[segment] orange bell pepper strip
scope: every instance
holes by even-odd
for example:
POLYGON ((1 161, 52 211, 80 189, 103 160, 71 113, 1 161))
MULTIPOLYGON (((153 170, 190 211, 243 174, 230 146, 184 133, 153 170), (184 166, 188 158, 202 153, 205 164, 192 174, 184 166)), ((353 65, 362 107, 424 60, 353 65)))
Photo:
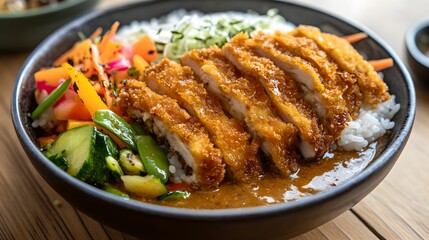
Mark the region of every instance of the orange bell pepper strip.
POLYGON ((58 86, 60 80, 63 79, 68 79, 69 77, 68 73, 64 69, 60 67, 56 67, 56 68, 43 69, 35 73, 34 77, 36 82, 39 82, 44 81, 49 85, 54 86, 58 86))
POLYGON ((93 118, 95 111, 101 109, 108 109, 107 105, 104 103, 92 85, 86 77, 79 71, 74 68, 74 67, 67 63, 63 63, 62 66, 68 73, 72 81, 72 84, 79 97, 93 118))
POLYGON ((57 137, 58 136, 54 134, 54 135, 42 137, 40 137, 37 139, 39 143, 39 146, 42 148, 49 144, 53 144, 55 141, 57 137))

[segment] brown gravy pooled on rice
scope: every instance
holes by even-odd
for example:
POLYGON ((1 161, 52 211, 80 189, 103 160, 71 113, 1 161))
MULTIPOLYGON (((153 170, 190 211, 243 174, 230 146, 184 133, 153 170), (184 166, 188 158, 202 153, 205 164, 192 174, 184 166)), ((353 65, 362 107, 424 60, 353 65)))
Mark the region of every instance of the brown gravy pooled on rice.
POLYGON ((150 203, 182 208, 203 209, 215 209, 236 208, 260 206, 295 201, 303 198, 334 187, 346 181, 360 172, 372 162, 379 154, 384 147, 385 136, 377 141, 372 143, 366 148, 359 152, 334 151, 326 153, 322 159, 318 161, 305 163, 301 163, 298 171, 289 177, 279 177, 268 171, 266 171, 264 176, 259 179, 243 183, 230 182, 226 181, 221 184, 218 188, 210 190, 198 190, 193 192, 188 199, 176 201, 160 201, 148 199, 143 199, 136 197, 135 199, 150 203))

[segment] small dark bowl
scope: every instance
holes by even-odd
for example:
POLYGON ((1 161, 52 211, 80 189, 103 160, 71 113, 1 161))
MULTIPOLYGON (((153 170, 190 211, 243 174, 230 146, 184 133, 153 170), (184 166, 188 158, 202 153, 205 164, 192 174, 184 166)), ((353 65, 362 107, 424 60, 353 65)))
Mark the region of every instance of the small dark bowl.
POLYGON ((80 210, 104 224, 140 238, 152 239, 267 239, 296 236, 329 221, 352 207, 377 186, 388 173, 399 156, 408 139, 415 115, 415 93, 412 79, 397 55, 379 38, 363 27, 319 10, 295 4, 275 1, 255 0, 210 0, 206 1, 190 0, 176 1, 175 0, 141 2, 89 15, 74 21, 53 34, 38 47, 26 61, 17 79, 12 98, 11 113, 16 132, 33 165, 50 185, 65 199, 80 210), (281 14, 295 24, 306 24, 320 27, 324 30, 346 35, 358 32, 366 32, 370 37, 354 46, 369 59, 379 59, 391 57, 395 66, 383 72, 391 93, 396 96, 401 108, 394 118, 395 125, 387 139, 387 143, 378 158, 362 172, 341 185, 295 202, 279 204, 270 206, 238 209, 208 210, 181 209, 155 205, 120 198, 77 180, 58 168, 41 154, 36 143, 36 131, 32 128, 28 114, 35 106, 33 95, 34 87, 33 73, 42 67, 50 65, 60 54, 68 49, 78 40, 77 32, 81 31, 85 34, 90 34, 96 27, 101 26, 106 29, 117 19, 123 24, 128 24, 133 20, 142 20, 161 16, 179 8, 194 9, 206 12, 234 10, 245 11, 252 9, 263 13, 272 8, 277 8, 281 14))
POLYGON ((429 83, 429 18, 424 20, 420 21, 410 27, 406 34, 407 61, 412 71, 419 80, 429 83))
POLYGON ((7 52, 29 50, 33 48, 59 27, 84 14, 92 10, 99 0, 67 0, 62 2, 48 5, 32 9, 16 12, 0 12, 0 51, 7 52))

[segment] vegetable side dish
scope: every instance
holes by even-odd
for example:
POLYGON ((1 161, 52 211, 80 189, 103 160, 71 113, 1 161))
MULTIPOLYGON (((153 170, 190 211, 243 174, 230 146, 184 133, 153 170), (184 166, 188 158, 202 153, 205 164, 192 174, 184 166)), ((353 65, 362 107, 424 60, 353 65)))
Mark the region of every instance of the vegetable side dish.
POLYGON ((54 3, 56 3, 64 1, 65 0, 0 0, 0 11, 13 11, 11 12, 18 11, 23 11, 23 10, 35 8, 43 6, 54 3))
POLYGON ((209 14, 174 12, 166 17, 166 22, 149 25, 134 23, 118 33, 119 23, 115 22, 107 33, 98 28, 91 36, 85 37, 55 61, 52 67, 42 69, 35 74, 37 108, 29 115, 33 120, 33 127, 42 127, 47 135, 39 138, 43 153, 60 168, 77 178, 121 197, 180 207, 201 208, 223 208, 261 205, 289 201, 324 190, 356 174, 374 158, 383 141, 376 141, 395 125, 390 121, 399 108, 381 77, 375 72, 392 66, 391 58, 368 62, 350 45, 367 37, 361 33, 343 38, 321 32, 318 28, 307 26, 293 27, 272 10, 265 17, 256 14, 226 13, 209 14), (334 174, 338 171, 345 171, 333 182, 317 180, 326 173, 334 174), (174 24, 168 22, 178 16, 182 19, 174 24), (196 26, 201 30, 199 37, 192 28, 196 26), (189 24, 196 19, 203 19, 201 23, 189 24))

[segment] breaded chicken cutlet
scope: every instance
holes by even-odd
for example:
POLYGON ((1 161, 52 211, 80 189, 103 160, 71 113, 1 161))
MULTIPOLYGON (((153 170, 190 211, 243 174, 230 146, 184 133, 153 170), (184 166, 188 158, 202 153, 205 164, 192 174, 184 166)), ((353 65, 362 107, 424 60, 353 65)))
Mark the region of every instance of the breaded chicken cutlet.
POLYGON ((202 188, 216 187, 224 178, 225 172, 230 179, 244 181, 260 177, 265 170, 264 165, 285 177, 297 170, 300 159, 312 160, 322 157, 329 149, 330 145, 336 141, 348 123, 357 116, 362 105, 373 106, 390 98, 387 87, 368 62, 346 41, 330 34, 321 33, 319 29, 313 27, 301 26, 290 32, 269 34, 256 32, 251 38, 242 33, 235 36, 221 48, 214 46, 207 49, 194 49, 185 54, 181 59, 181 65, 166 59, 162 60, 146 69, 139 81, 130 79, 120 89, 120 103, 130 117, 143 120, 153 134, 165 138, 172 150, 178 154, 191 176, 183 179, 202 188), (257 154, 259 147, 266 157, 259 158, 257 154))
POLYGON ((221 150, 227 169, 232 178, 236 180, 246 180, 257 177, 262 173, 262 169, 260 161, 257 155, 257 151, 259 147, 258 141, 252 141, 250 134, 243 130, 243 126, 236 119, 227 117, 222 108, 217 97, 207 92, 203 85, 198 83, 194 78, 192 70, 188 67, 183 67, 177 63, 167 59, 163 59, 162 61, 146 70, 140 79, 146 82, 149 87, 159 94, 164 94, 178 101, 179 105, 188 111, 191 115, 200 120, 200 121, 208 131, 215 146, 221 150))

